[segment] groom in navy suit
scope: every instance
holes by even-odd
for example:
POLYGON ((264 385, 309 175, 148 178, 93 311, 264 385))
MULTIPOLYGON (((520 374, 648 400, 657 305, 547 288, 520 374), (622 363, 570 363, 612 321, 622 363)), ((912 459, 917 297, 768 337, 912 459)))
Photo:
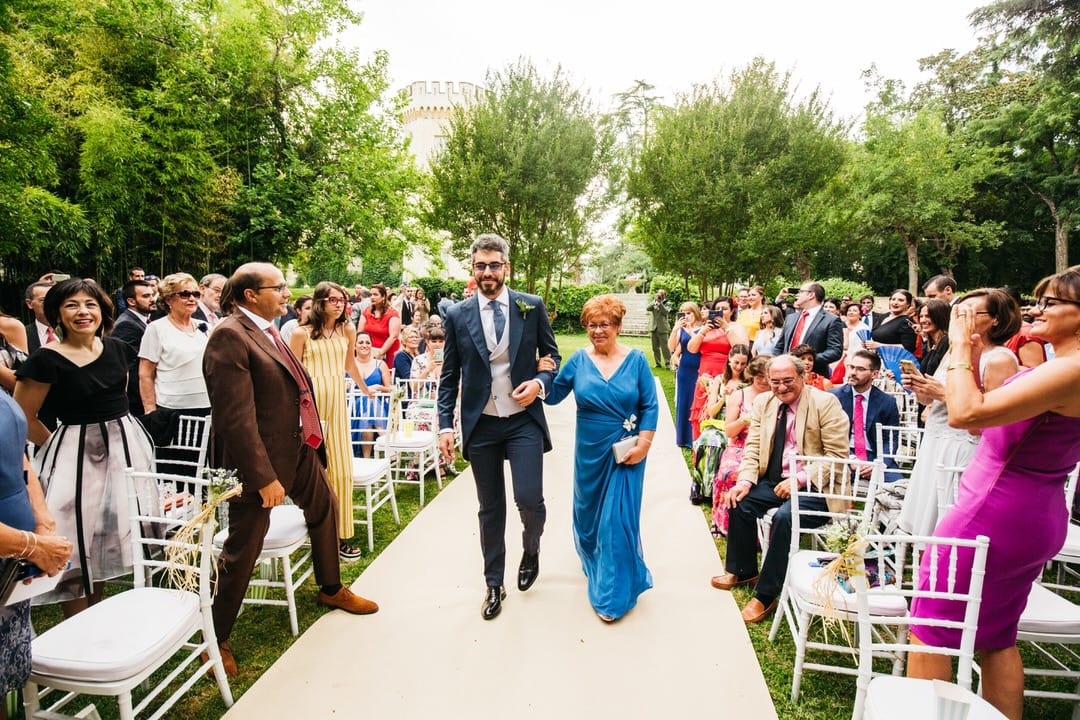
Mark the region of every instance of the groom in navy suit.
POLYGON ((507 242, 497 234, 479 235, 471 246, 472 266, 478 293, 451 307, 443 321, 446 335, 438 402, 441 453, 451 461, 454 455, 454 412, 460 388, 463 456, 471 462, 479 501, 480 536, 487 589, 481 615, 486 621, 498 616, 505 593, 503 581, 505 566, 506 490, 503 461, 509 459, 514 497, 523 525, 523 555, 518 572, 518 589, 527 590, 537 578, 539 545, 546 516, 542 483, 543 454, 552 448, 542 401, 555 376, 553 371, 537 372, 538 357, 551 356, 557 370, 560 358, 542 298, 509 290, 504 284, 510 268, 507 242))
MULTIPOLYGON (((846 383, 831 391, 839 399, 841 406, 851 422, 851 434, 849 441, 852 456, 857 456, 860 450, 866 454, 863 459, 874 461, 878 456, 876 425, 895 426, 900 424, 899 412, 896 401, 889 395, 873 385, 873 380, 877 377, 882 365, 880 357, 875 353, 861 349, 846 359, 846 383), (860 419, 857 410, 857 396, 862 407, 861 415, 862 427, 857 427, 856 420, 860 419), (855 438, 857 432, 862 432, 864 445, 860 448, 855 438)), ((885 433, 883 440, 887 446, 883 451, 890 455, 895 441, 891 435, 885 433)), ((890 482, 900 478, 899 473, 886 473, 885 481, 890 482)), ((886 467, 896 468, 895 460, 891 456, 884 459, 886 467)))

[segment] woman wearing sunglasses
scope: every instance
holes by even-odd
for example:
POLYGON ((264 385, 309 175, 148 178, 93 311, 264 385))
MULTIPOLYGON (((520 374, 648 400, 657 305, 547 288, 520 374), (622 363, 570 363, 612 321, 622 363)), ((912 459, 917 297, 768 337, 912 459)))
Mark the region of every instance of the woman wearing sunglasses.
MULTIPOLYGON (((208 324, 192 317, 198 306, 201 295, 196 279, 187 273, 173 273, 159 281, 159 300, 165 307, 166 315, 148 324, 139 349, 139 388, 145 414, 155 419, 146 421, 159 446, 173 441, 167 430, 163 436, 159 428, 173 426, 169 420, 178 410, 185 415, 205 416, 210 414, 210 403, 202 372, 202 363, 209 330, 208 324)), ((158 451, 159 471, 191 474, 181 466, 169 466, 168 460, 178 458, 172 451, 158 451)))

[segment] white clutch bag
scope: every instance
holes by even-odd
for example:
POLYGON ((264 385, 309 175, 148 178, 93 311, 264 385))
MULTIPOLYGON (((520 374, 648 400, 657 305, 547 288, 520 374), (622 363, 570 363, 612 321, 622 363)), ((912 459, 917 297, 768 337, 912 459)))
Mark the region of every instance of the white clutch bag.
POLYGON ((616 462, 621 463, 628 452, 636 446, 638 437, 637 435, 633 435, 613 443, 612 448, 616 462))

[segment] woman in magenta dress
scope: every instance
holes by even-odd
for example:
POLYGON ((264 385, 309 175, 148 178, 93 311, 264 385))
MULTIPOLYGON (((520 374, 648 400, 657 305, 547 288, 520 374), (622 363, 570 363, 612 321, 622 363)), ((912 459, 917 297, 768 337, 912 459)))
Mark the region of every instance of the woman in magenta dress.
POLYGON ((692 439, 696 440, 700 433, 701 414, 706 405, 709 385, 712 379, 718 375, 722 375, 726 367, 728 354, 732 346, 737 344, 750 345, 746 327, 731 321, 732 303, 729 298, 720 298, 714 302, 709 318, 702 331, 693 336, 687 343, 687 351, 700 354, 699 375, 690 412, 690 419, 692 430, 692 439))
MULTIPOLYGON (((1057 554, 1064 542, 1070 515, 1064 498, 1065 478, 1080 459, 1080 395, 1074 391, 1080 381, 1080 265, 1045 279, 1035 289, 1032 335, 1053 345, 1056 358, 1036 368, 1020 372, 999 388, 980 394, 972 368, 977 367, 982 341, 973 330, 976 317, 970 305, 960 304, 953 308, 949 334, 950 351, 946 395, 950 425, 983 431, 983 438, 961 480, 956 505, 939 521, 935 536, 973 538, 981 534, 991 538, 976 640, 982 674, 982 696, 1008 718, 1021 718, 1023 707, 1023 664, 1016 645, 1018 623, 1032 585, 1039 578, 1045 563, 1057 554)), ((914 652, 909 656, 908 673, 913 677, 951 679, 949 657, 914 652)), ((915 602, 912 611, 917 616, 960 620, 958 604, 937 600, 915 602)), ((919 628, 913 632, 913 644, 930 643, 958 646, 959 631, 936 628, 919 628)), ((926 588, 931 558, 924 554, 919 581, 926 588)), ((960 573, 971 560, 970 551, 960 559, 960 573)), ((970 579, 961 577, 964 587, 970 579)))
POLYGON ((713 482, 713 523, 712 532, 726 536, 728 527, 728 506, 723 499, 736 480, 750 423, 750 410, 757 395, 770 389, 767 370, 770 357, 757 357, 747 365, 745 372, 750 381, 749 385, 734 391, 728 396, 724 430, 730 440, 721 457, 718 469, 713 482))

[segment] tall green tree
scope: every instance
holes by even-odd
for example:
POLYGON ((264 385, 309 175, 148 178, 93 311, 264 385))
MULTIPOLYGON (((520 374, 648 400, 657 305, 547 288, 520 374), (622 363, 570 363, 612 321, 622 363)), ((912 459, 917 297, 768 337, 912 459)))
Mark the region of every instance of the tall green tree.
POLYGON ((634 231, 659 270, 685 277, 692 273, 704 292, 723 278, 745 277, 747 269, 760 277, 801 262, 810 248, 824 239, 818 231, 808 235, 793 230, 811 217, 804 211, 809 198, 822 190, 842 167, 846 153, 844 129, 815 91, 799 101, 790 73, 779 73, 774 65, 759 58, 731 75, 727 83, 698 86, 669 109, 660 110, 636 165, 629 170, 628 193, 633 206, 634 231))
POLYGON ((473 105, 456 107, 445 146, 432 163, 429 224, 450 233, 454 252, 464 258, 475 235, 495 231, 509 242, 513 273, 532 292, 543 281, 549 293, 552 282, 577 263, 589 241, 589 223, 601 205, 596 179, 603 169, 610 143, 599 129, 599 120, 587 96, 574 87, 560 67, 549 77, 543 77, 530 61, 523 59, 501 70, 489 71, 486 81, 487 92, 473 105))

